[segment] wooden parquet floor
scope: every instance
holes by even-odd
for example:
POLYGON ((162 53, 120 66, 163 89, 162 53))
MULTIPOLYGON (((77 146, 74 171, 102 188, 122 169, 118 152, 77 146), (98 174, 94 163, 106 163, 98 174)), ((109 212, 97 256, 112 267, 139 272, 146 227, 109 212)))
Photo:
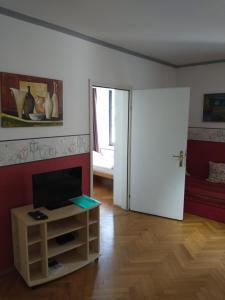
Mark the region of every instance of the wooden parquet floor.
POLYGON ((186 214, 183 222, 175 221, 133 212, 124 211, 112 206, 112 194, 109 188, 102 189, 98 186, 95 190, 95 197, 102 199, 104 203, 101 208, 101 256, 98 263, 93 263, 71 274, 53 282, 32 289, 28 288, 18 274, 14 271, 0 278, 0 300, 129 300, 225 300, 225 224, 186 214))

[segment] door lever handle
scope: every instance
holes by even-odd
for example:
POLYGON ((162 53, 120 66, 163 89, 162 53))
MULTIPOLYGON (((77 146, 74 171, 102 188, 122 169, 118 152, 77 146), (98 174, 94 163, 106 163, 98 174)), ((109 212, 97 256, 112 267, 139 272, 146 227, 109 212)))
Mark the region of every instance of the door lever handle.
POLYGON ((184 151, 181 150, 179 154, 180 155, 173 155, 173 158, 178 158, 179 162, 179 167, 182 167, 183 165, 184 155, 184 151))

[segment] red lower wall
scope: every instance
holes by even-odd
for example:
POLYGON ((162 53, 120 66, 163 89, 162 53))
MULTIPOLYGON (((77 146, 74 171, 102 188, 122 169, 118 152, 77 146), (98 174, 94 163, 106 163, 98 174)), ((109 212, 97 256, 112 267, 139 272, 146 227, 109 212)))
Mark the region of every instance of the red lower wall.
POLYGON ((84 194, 90 194, 90 154, 81 154, 72 156, 41 161, 28 163, 0 168, 0 273, 12 267, 13 263, 12 241, 11 234, 10 209, 32 203, 32 174, 45 172, 80 166, 82 167, 82 189, 84 194))
POLYGON ((204 179, 208 177, 209 173, 209 161, 218 162, 225 162, 225 143, 217 142, 193 140, 189 140, 187 146, 187 170, 192 176, 204 179))

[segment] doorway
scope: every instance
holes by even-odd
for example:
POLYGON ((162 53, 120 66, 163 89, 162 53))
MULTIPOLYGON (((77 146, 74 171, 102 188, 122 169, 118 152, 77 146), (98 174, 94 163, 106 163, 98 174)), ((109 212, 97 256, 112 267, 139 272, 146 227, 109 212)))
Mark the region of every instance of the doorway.
MULTIPOLYGON (((133 90, 132 95, 132 111, 129 105, 129 91, 106 88, 108 96, 106 100, 110 103, 110 96, 114 100, 113 105, 115 111, 110 118, 109 110, 110 104, 105 112, 101 111, 104 104, 100 105, 100 111, 99 115, 101 120, 108 114, 107 124, 113 123, 112 116, 114 116, 114 127, 113 131, 114 137, 112 178, 112 183, 113 200, 112 204, 120 206, 122 208, 179 220, 183 219, 184 194, 185 172, 185 157, 187 138, 189 104, 190 92, 190 88, 174 88, 143 90, 133 90), (130 120, 132 117, 132 125, 130 120)), ((91 97, 91 110, 94 116, 99 110, 94 105, 95 96, 91 97)), ((110 125, 100 125, 108 130, 107 145, 110 146, 110 135, 109 131, 110 125)), ((98 122, 95 124, 91 122, 91 128, 92 132, 91 139, 95 143, 94 128, 98 122)), ((96 169, 93 163, 91 174, 91 179, 96 169)), ((98 149, 97 153, 103 156, 101 149, 98 149)), ((96 91, 98 87, 94 85, 92 92, 96 91)), ((96 93, 96 102, 98 102, 98 93, 96 93)))
POLYGON ((91 124, 91 145, 92 149, 91 170, 91 195, 96 198, 102 200, 109 205, 117 205, 123 208, 127 209, 128 195, 127 191, 128 187, 128 150, 129 124, 129 92, 130 91, 98 86, 92 86, 91 91, 92 97, 90 97, 91 101, 91 109, 92 113, 91 124))

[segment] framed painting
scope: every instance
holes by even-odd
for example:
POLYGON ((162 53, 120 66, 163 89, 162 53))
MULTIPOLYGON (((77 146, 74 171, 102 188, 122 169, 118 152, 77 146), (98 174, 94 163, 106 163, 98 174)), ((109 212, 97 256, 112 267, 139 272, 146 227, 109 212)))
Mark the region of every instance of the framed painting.
POLYGON ((1 123, 2 127, 20 127, 43 126, 59 126, 63 125, 63 82, 60 80, 52 79, 9 73, 2 73, 0 75, 0 86, 1 108, 1 123))
POLYGON ((206 122, 225 122, 225 93, 217 93, 213 94, 206 94, 204 95, 203 114, 203 121, 206 122))

